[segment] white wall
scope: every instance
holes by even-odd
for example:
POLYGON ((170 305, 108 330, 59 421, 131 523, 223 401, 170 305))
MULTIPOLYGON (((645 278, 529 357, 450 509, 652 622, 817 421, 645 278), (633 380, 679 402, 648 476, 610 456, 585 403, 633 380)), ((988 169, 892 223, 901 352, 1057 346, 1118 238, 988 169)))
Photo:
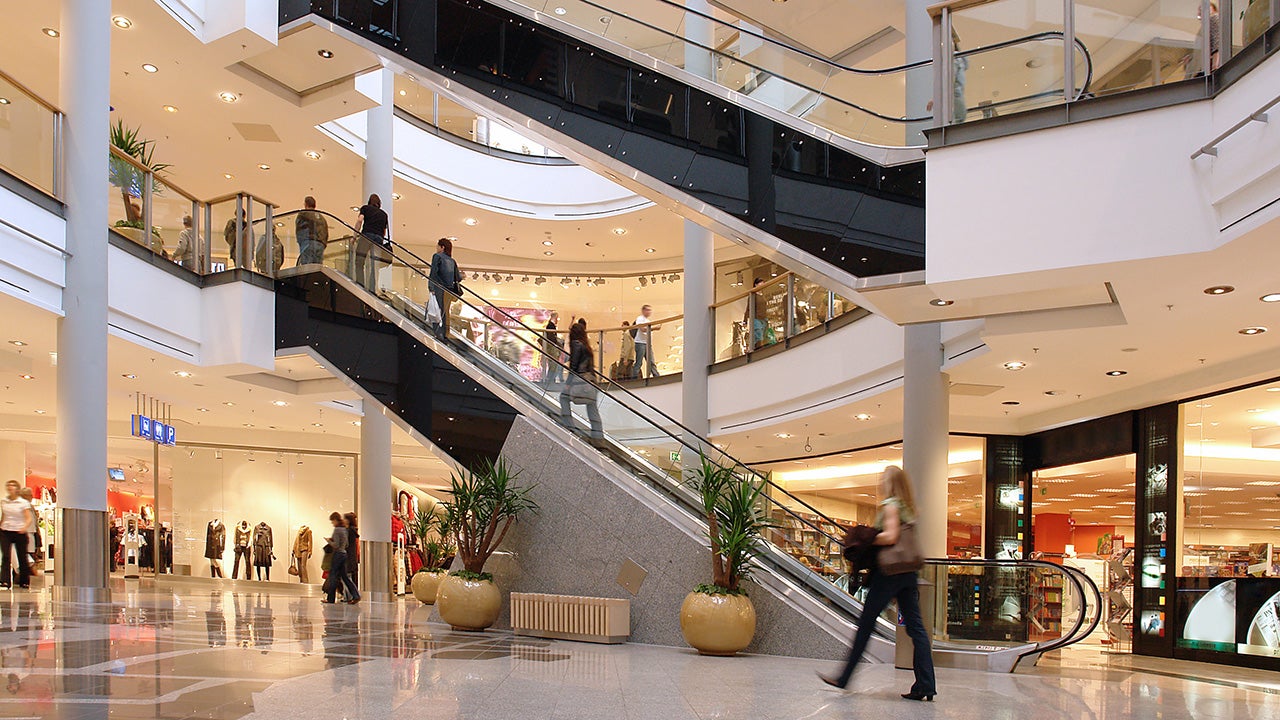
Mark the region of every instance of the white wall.
POLYGON ((51 312, 61 314, 61 294, 65 281, 65 263, 60 249, 65 249, 65 221, 61 217, 30 202, 5 188, 0 187, 0 253, 0 291, 51 312))
POLYGON ((1222 229, 1280 196, 1280 123, 1253 123, 1222 144, 1218 158, 1190 159, 1193 152, 1276 96, 1280 81, 1280 57, 1273 57, 1215 99, 933 150, 927 154, 927 280, 932 284, 1204 251, 1220 246, 1247 228, 1222 229))

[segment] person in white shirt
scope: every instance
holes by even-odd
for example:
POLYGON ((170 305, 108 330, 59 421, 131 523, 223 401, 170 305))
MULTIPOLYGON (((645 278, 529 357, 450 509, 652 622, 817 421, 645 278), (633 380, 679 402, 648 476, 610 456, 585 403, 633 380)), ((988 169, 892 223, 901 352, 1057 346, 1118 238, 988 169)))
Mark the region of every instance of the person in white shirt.
POLYGON ((15 550, 18 558, 18 574, 17 585, 21 588, 29 588, 28 535, 35 523, 34 511, 30 503, 19 495, 20 486, 17 481, 11 480, 6 483, 6 495, 0 502, 0 550, 3 554, 3 560, 0 564, 0 583, 8 587, 12 581, 12 556, 15 550))
POLYGON ((652 332, 661 327, 651 324, 652 308, 648 304, 641 307, 641 313, 634 322, 635 332, 634 340, 635 348, 635 362, 634 371, 636 378, 644 377, 644 367, 647 362, 649 378, 660 376, 655 363, 652 347, 652 332))

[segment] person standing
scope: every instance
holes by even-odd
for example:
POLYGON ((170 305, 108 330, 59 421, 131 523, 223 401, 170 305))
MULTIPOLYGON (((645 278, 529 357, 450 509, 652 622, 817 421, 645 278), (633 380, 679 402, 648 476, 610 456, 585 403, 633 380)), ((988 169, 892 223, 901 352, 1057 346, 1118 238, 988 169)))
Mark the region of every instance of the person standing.
POLYGON ((636 332, 634 336, 635 354, 635 377, 640 378, 644 376, 645 366, 647 364, 648 377, 653 378, 660 375, 655 363, 652 345, 652 332, 661 328, 651 323, 652 309, 648 304, 642 306, 640 315, 636 318, 634 325, 636 332))
POLYGON ((559 318, 558 312, 552 310, 544 328, 542 348, 544 353, 542 360, 542 376, 544 384, 550 384, 560 382, 563 368, 560 363, 563 352, 563 341, 559 335, 557 322, 559 318))
POLYGON ((625 380, 633 379, 635 375, 635 359, 636 355, 635 338, 636 330, 632 328, 630 322, 623 320, 619 356, 618 378, 625 380))
POLYGON ((344 600, 349 604, 356 604, 361 597, 357 591, 358 586, 360 555, 360 539, 356 514, 348 511, 343 517, 346 525, 348 547, 346 567, 349 582, 348 589, 344 594, 344 600))
POLYGON ((436 337, 442 341, 448 339, 450 309, 452 302, 460 296, 462 276, 456 262, 452 257, 453 244, 449 238, 439 238, 437 245, 437 251, 432 257, 429 278, 429 288, 440 309, 440 322, 436 329, 436 337))
POLYGON ((388 262, 390 242, 388 232, 389 219, 386 212, 382 210, 380 197, 376 193, 370 195, 367 203, 360 208, 355 229, 361 236, 356 239, 354 263, 354 280, 363 287, 372 292, 377 290, 376 275, 378 262, 388 262))
POLYGON ((5 485, 6 495, 0 502, 0 550, 3 554, 3 560, 0 564, 0 584, 6 587, 11 587, 13 583, 12 568, 12 557, 16 551, 18 564, 17 587, 22 588, 29 588, 28 535, 35 523, 34 511, 31 504, 20 496, 20 484, 14 480, 9 480, 5 485))
POLYGON ((335 592, 340 586, 353 597, 354 601, 348 600, 349 605, 359 601, 360 596, 346 571, 348 547, 348 535, 345 521, 340 513, 332 512, 329 518, 333 528, 332 536, 327 541, 332 551, 329 575, 322 587, 327 596, 322 602, 326 604, 335 604, 335 592))
POLYGON ((843 689, 850 680, 856 665, 862 659, 877 618, 894 598, 913 644, 913 666, 915 681, 910 692, 901 696, 906 699, 931 702, 936 694, 936 682, 929 635, 923 624, 919 600, 917 571, 924 561, 915 540, 914 527, 916 516, 913 494, 908 477, 900 467, 890 465, 883 471, 879 485, 880 509, 874 526, 878 530, 873 544, 885 548, 901 545, 898 555, 920 559, 913 569, 897 567, 885 568, 889 561, 888 550, 881 550, 880 561, 868 580, 868 592, 861 616, 865 622, 860 622, 845 667, 839 676, 819 675, 825 683, 843 689))
POLYGON ((299 249, 299 256, 296 265, 315 264, 322 263, 324 250, 328 240, 328 225, 324 215, 316 210, 316 199, 307 195, 304 199, 304 210, 298 213, 295 219, 296 238, 299 249))
POLYGON ((183 229, 179 234, 174 260, 185 268, 198 272, 196 262, 197 248, 199 244, 199 237, 193 226, 193 221, 191 215, 185 215, 182 221, 183 229))
POLYGON ((590 425, 590 437, 592 441, 602 441, 604 437, 601 418, 597 404, 598 388, 588 380, 594 371, 594 356, 588 337, 585 323, 576 322, 570 327, 569 340, 570 350, 569 375, 559 398, 562 422, 565 427, 572 430, 575 426, 570 406, 571 403, 585 405, 590 425))

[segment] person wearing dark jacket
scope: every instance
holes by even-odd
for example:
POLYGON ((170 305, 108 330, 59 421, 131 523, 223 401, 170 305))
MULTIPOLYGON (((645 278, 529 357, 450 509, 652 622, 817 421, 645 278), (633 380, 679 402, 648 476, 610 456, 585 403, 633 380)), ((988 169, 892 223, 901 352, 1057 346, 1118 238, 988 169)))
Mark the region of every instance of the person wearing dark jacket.
POLYGON ((432 257, 429 278, 429 288, 441 310, 441 321, 436 330, 436 336, 441 340, 447 340, 451 303, 460 296, 462 276, 457 264, 452 257, 453 242, 448 238, 439 238, 436 252, 432 257))
POLYGON ((347 600, 348 604, 359 603, 360 595, 351 580, 346 568, 349 545, 346 523, 342 515, 333 511, 329 517, 333 527, 333 534, 327 541, 332 556, 328 577, 322 587, 327 596, 322 602, 326 604, 334 604, 336 590, 342 586, 352 599, 347 600))
POLYGON ((602 422, 597 403, 598 389, 588 380, 594 372, 594 355, 587 334, 585 322, 576 322, 570 327, 569 340, 570 349, 569 376, 559 397, 562 421, 565 426, 571 429, 575 427, 570 405, 572 403, 585 405, 590 425, 590 438, 594 441, 604 440, 602 422))
POLYGON ((295 219, 296 240, 299 248, 299 256, 296 265, 315 264, 322 263, 324 250, 328 240, 328 224, 324 216, 316 210, 316 201, 314 197, 308 195, 304 200, 305 210, 298 213, 295 219))
POLYGON ((347 572, 350 582, 350 590, 344 591, 344 599, 350 604, 354 598, 358 602, 358 595, 355 591, 359 584, 360 538, 358 530, 357 514, 348 511, 343 517, 346 524, 348 546, 347 559, 347 572))
POLYGON ((366 204, 360 208, 358 218, 354 229, 362 236, 356 238, 354 261, 354 280, 372 293, 377 291, 376 276, 379 262, 390 263, 390 241, 388 233, 389 218, 386 212, 382 210, 380 197, 376 194, 371 194, 366 204), (368 262, 371 255, 373 262, 368 262))

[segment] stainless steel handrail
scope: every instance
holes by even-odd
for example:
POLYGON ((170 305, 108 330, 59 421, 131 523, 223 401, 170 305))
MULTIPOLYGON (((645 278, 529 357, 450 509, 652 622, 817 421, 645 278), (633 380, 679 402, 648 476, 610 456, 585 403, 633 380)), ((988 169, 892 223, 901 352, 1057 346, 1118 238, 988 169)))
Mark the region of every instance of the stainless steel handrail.
POLYGON ((1260 108, 1235 124, 1230 128, 1191 154, 1190 158, 1194 160, 1202 155, 1217 157, 1219 145, 1228 138, 1246 126, 1254 122, 1269 123, 1268 111, 1280 103, 1280 94, 1260 108))

